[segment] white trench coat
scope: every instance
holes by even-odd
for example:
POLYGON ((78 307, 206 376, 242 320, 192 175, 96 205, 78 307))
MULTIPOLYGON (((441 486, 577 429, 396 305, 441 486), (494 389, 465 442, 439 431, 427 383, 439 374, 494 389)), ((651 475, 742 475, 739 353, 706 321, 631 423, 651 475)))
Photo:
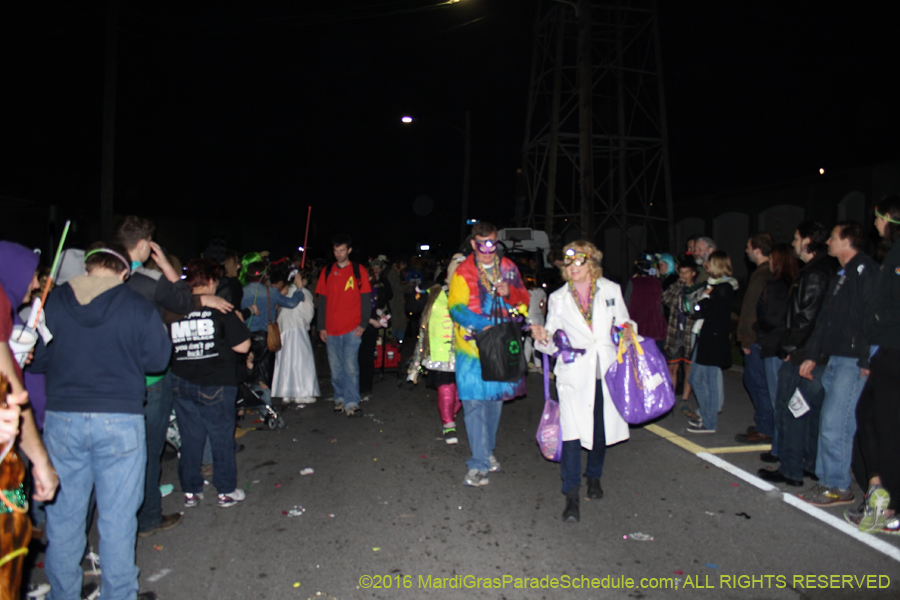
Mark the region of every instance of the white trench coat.
MULTIPOLYGON (((547 342, 536 342, 535 348, 550 355, 557 351, 551 336, 560 328, 566 333, 573 348, 586 349, 585 354, 579 356, 571 363, 564 363, 561 358, 557 360, 554 370, 559 400, 561 430, 564 442, 579 439, 583 448, 590 450, 593 446, 593 417, 596 380, 604 375, 617 356, 617 346, 613 344, 610 333, 614 318, 617 325, 630 322, 637 333, 637 326, 630 319, 619 285, 605 278, 600 278, 597 282, 592 315, 593 329, 588 327, 567 285, 550 295, 545 327, 548 337, 547 342)), ((615 407, 605 381, 602 381, 606 446, 629 439, 629 427, 615 407)))

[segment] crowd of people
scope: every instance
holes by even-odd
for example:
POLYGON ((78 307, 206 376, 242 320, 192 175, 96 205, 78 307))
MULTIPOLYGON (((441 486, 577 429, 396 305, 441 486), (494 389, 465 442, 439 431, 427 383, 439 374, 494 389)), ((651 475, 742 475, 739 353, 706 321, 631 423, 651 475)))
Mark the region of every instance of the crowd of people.
MULTIPOLYGON (((603 375, 617 357, 617 332, 629 327, 664 353, 689 435, 715 434, 725 398, 723 371, 733 365, 733 351, 743 357, 743 382, 754 405, 754 424, 734 437, 740 443, 772 445, 760 458, 779 467, 759 469, 759 478, 799 488, 807 477, 815 483, 798 497, 818 507, 853 503, 852 475, 866 492, 859 505, 844 512, 846 520, 866 532, 900 533, 897 423, 900 344, 900 196, 890 196, 876 205, 877 257, 870 257, 863 225, 844 221, 829 229, 812 220, 798 224, 791 245, 775 243, 765 231, 748 238, 744 255, 754 269, 742 291, 733 274, 732 258, 707 237, 693 236, 681 254, 642 255, 626 283, 603 277, 602 254, 590 240, 576 240, 550 255, 551 270, 541 273, 534 261, 503 257, 493 224, 477 222, 460 252, 426 270, 421 260, 380 255, 363 263, 352 260, 352 239, 343 233, 332 238, 333 261, 307 270, 300 255, 278 259, 265 253, 237 254, 218 240, 183 266, 153 241, 154 225, 144 217, 125 217, 112 240, 67 252, 44 307, 32 302, 47 275, 35 253, 13 242, 0 242, 0 369, 11 383, 0 413, 0 444, 9 450, 14 441, 32 468, 30 517, 38 536, 47 536, 45 569, 55 597, 80 598, 88 518, 98 507, 103 598, 134 598, 138 590, 134 540, 179 526, 184 513, 162 514, 160 467, 173 410, 181 437, 178 476, 186 509, 204 502, 203 479, 212 479, 218 507, 231 508, 246 499, 237 482, 235 431, 239 390, 248 385, 267 401, 304 407, 321 397, 313 346, 325 344, 334 411, 351 418, 361 416, 360 403, 372 398, 376 347, 406 342, 409 381, 424 379, 437 391, 436 413, 446 444, 458 444, 457 415, 462 411, 469 451, 463 484, 481 488, 501 465, 494 451, 504 401, 525 395, 527 371, 541 371, 541 354, 550 356, 559 399, 563 520, 580 520, 581 478, 586 477, 588 499, 601 499, 606 448, 629 438, 629 427, 618 412, 603 375), (527 333, 528 370, 497 382, 483 373, 478 337, 507 319, 519 319, 527 333), (22 352, 22 335, 39 332, 34 350, 22 352)), ((21 526, 27 497, 23 487, 3 493, 21 526)), ((5 569, 21 568, 21 556, 4 561, 5 569)))

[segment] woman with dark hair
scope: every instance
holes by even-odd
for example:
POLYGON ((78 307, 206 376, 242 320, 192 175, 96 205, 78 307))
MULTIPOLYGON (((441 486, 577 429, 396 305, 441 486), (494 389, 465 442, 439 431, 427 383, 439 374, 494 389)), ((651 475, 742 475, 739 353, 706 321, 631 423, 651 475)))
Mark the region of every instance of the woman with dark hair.
MULTIPOLYGON (((244 500, 245 494, 237 485, 234 436, 237 387, 236 353, 246 353, 250 348, 249 332, 234 311, 226 314, 201 308, 191 312, 169 326, 174 347, 174 359, 172 363, 174 405, 182 441, 178 469, 181 486, 185 496, 184 507, 195 507, 203 496, 203 478, 200 470, 204 444, 208 435, 211 444, 214 466, 213 481, 218 493, 218 506, 225 508, 244 500)), ((215 293, 221 275, 219 268, 209 259, 191 259, 186 266, 186 280, 195 296, 215 293)))
POLYGON ((694 328, 700 327, 693 353, 690 383, 696 396, 701 419, 689 421, 688 433, 716 433, 717 415, 724 403, 724 395, 722 370, 730 368, 732 363, 730 338, 732 301, 739 283, 732 277, 732 266, 730 258, 726 252, 716 251, 709 256, 707 263, 707 287, 695 308, 699 318, 694 328))
POLYGON ((358 357, 359 367, 359 382, 361 401, 367 401, 371 399, 373 388, 375 367, 374 358, 380 330, 386 328, 388 323, 386 315, 390 312, 389 303, 393 297, 391 286, 386 277, 381 276, 386 264, 377 258, 370 261, 367 269, 370 285, 372 289, 371 298, 371 311, 369 320, 365 330, 362 334, 358 357))
POLYGON ((870 372, 866 388, 861 395, 857 407, 857 442, 860 461, 854 461, 854 471, 859 484, 868 489, 861 506, 845 510, 845 518, 864 532, 900 533, 900 520, 896 512, 900 498, 900 438, 897 434, 897 425, 900 414, 900 195, 891 195, 879 202, 875 209, 875 227, 882 239, 878 252, 883 259, 876 286, 876 292, 869 301, 864 334, 871 345, 870 372))
MULTIPOLYGON (((753 327, 757 335, 757 341, 763 361, 769 395, 774 408, 777 395, 777 374, 782 361, 778 356, 778 348, 780 340, 786 328, 786 318, 788 307, 788 294, 790 287, 798 272, 798 261, 787 244, 776 244, 770 252, 769 259, 770 275, 757 303, 757 320, 753 327)), ((778 432, 776 426, 771 443, 771 453, 778 457, 778 432)))

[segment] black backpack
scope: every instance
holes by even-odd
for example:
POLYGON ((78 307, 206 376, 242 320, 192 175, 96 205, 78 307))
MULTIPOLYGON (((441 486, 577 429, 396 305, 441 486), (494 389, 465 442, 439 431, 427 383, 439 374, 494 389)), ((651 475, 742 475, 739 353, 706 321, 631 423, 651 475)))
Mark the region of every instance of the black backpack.
MULTIPOLYGON (((358 262, 351 261, 354 276, 356 280, 357 285, 357 289, 361 289, 361 275, 360 266, 358 262)), ((335 264, 333 263, 326 266, 324 273, 324 279, 326 283, 332 267, 335 264)))

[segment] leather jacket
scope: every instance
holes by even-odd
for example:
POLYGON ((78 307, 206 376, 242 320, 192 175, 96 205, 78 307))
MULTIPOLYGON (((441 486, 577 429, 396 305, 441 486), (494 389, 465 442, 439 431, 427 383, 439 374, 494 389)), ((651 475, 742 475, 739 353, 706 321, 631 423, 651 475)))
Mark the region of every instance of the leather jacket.
POLYGON ((813 331, 816 319, 823 304, 830 281, 838 269, 838 262, 833 258, 823 254, 815 257, 800 270, 789 291, 786 329, 781 339, 778 356, 783 359, 790 355, 792 364, 799 365, 803 362, 805 347, 813 331))

